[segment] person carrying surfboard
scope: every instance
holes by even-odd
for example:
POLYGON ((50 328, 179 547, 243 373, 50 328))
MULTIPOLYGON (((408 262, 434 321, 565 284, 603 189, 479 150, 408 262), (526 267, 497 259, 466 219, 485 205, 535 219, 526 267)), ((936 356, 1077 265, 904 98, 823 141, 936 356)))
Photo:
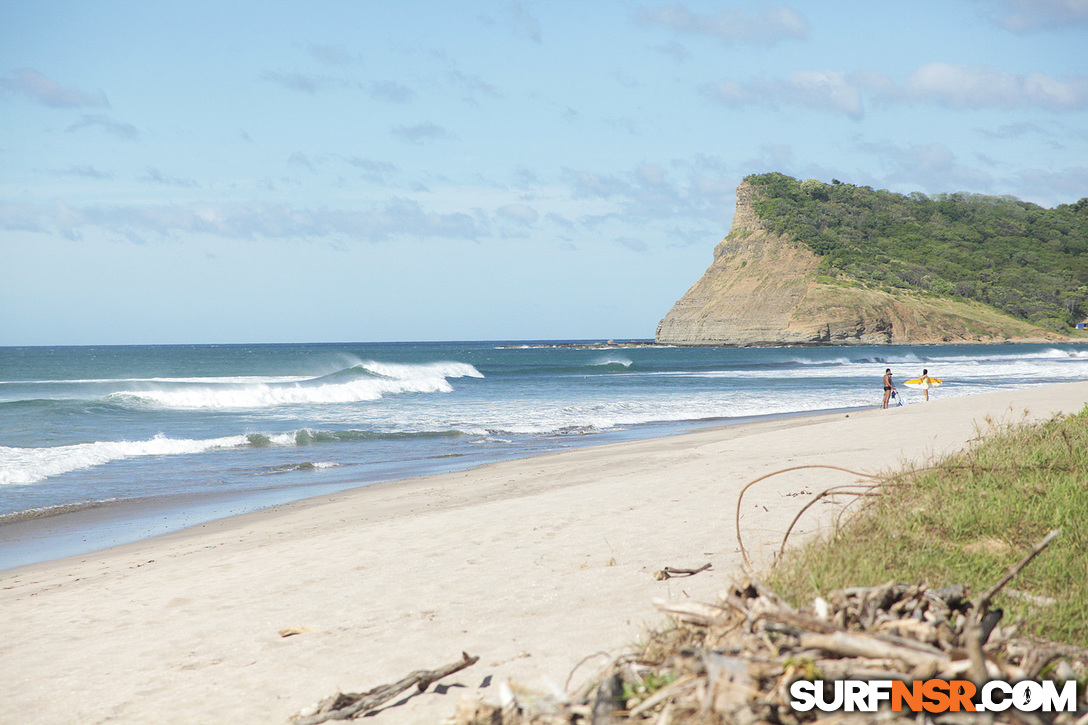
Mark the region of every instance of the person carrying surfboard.
POLYGON ((884 395, 882 408, 885 409, 889 407, 889 400, 896 389, 892 381, 892 374, 890 368, 887 368, 883 377, 883 385, 884 395))
POLYGON ((909 387, 918 388, 923 390, 925 395, 925 400, 929 401, 929 389, 937 387, 941 385, 943 381, 939 378, 928 376, 928 369, 923 369, 922 374, 919 378, 905 381, 905 385, 909 387))

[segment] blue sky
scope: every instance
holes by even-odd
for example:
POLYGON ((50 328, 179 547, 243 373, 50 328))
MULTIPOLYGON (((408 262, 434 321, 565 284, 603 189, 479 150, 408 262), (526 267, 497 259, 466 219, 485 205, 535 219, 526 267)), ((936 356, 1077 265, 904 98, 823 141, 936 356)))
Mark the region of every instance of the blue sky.
POLYGON ((706 268, 732 220, 736 184, 747 174, 771 171, 908 192, 1009 194, 1049 207, 1088 196, 1088 0, 958 0, 789 2, 326 2, 66 2, 2 0, 0 21, 0 345, 615 338, 651 338, 659 320, 706 268))

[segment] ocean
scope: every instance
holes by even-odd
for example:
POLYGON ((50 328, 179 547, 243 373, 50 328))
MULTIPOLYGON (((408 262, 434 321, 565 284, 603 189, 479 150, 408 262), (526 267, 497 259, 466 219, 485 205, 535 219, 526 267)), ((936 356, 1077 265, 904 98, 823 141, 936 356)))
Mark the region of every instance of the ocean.
MULTIPOLYGON (((573 341, 65 347, 0 348, 0 569, 94 550, 265 507, 371 483, 462 470, 485 463, 585 445, 667 435, 765 416, 880 406, 884 368, 891 367, 897 383, 919 375, 924 367, 946 383, 930 393, 934 399, 1088 378, 1088 347, 1057 344, 868 347, 682 348, 634 344, 614 346, 573 341)), ((899 387, 906 405, 922 404, 922 391, 899 387)))

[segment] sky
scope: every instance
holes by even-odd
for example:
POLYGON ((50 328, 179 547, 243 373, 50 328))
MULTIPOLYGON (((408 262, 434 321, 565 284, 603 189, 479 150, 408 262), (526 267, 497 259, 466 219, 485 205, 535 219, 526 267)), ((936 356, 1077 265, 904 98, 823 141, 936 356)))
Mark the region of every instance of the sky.
POLYGON ((652 338, 658 322, 706 269, 732 221, 737 184, 748 174, 774 172, 902 192, 1008 194, 1049 208, 1088 196, 1088 0, 973 0, 736 2, 584 0, 450 1, 0 0, 0 345, 416 341, 652 338))

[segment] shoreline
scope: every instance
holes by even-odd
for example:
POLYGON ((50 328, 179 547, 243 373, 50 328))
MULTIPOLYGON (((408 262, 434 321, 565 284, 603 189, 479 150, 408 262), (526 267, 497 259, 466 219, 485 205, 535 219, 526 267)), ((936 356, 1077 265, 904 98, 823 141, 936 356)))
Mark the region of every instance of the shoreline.
MULTIPOLYGON (((381 483, 220 520, 111 549, 0 572, 0 674, 9 685, 0 720, 20 720, 31 712, 42 723, 159 722, 285 723, 291 715, 337 690, 360 691, 457 659, 462 650, 482 658, 475 666, 376 715, 377 723, 436 723, 453 713, 459 695, 478 693, 494 698, 504 678, 535 687, 575 685, 604 664, 602 657, 578 664, 596 652, 617 652, 637 638, 642 626, 662 621, 650 603, 654 597, 713 600, 741 569, 733 522, 739 488, 765 473, 806 464, 832 464, 875 473, 930 460, 961 449, 992 424, 1001 425, 1081 411, 1088 401, 1088 381, 943 399, 886 411, 875 408, 715 427, 684 434, 559 451, 438 476, 381 483), (657 581, 651 574, 666 566, 693 568, 710 561, 714 567, 694 577, 657 581)), ((746 492, 741 513, 745 547, 757 562, 766 563, 795 513, 821 489, 845 482, 842 473, 815 469, 779 475, 746 492)), ((820 506, 800 523, 794 544, 833 520, 840 506, 820 506)))
POLYGON ((565 440, 553 450, 467 461, 441 472, 428 471, 425 465, 418 474, 368 480, 361 479, 306 483, 273 488, 194 494, 169 494, 136 498, 79 501, 50 507, 0 514, 0 573, 16 568, 74 556, 88 555, 101 550, 149 539, 214 521, 309 499, 371 486, 468 471, 499 462, 528 459, 539 455, 610 444, 676 436, 711 428, 743 425, 765 419, 798 417, 856 410, 852 408, 833 408, 824 410, 781 413, 725 419, 680 421, 624 427, 599 432, 575 443, 565 440))

